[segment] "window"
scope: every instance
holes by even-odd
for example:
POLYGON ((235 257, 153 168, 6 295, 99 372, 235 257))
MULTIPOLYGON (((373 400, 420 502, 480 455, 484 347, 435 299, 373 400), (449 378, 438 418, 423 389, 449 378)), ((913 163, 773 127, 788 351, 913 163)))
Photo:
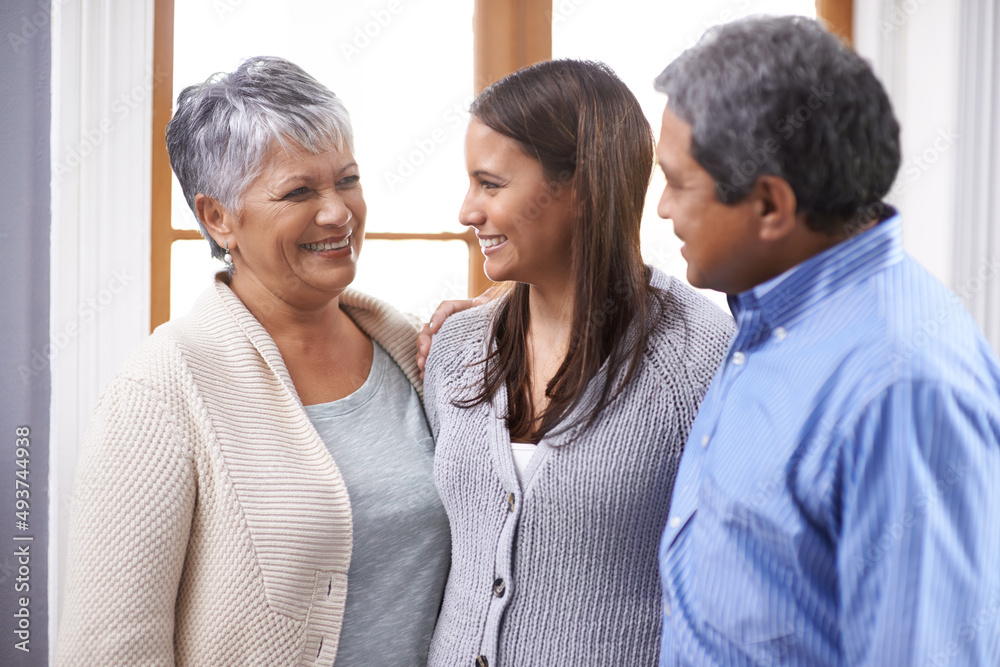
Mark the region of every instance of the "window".
MULTIPOLYGON (((277 10, 264 2, 174 0, 171 101, 185 85, 201 82, 216 71, 231 71, 246 57, 261 54, 281 55, 298 64, 340 96, 352 115, 356 147, 368 208, 366 243, 354 286, 386 298, 399 307, 420 314, 442 298, 464 296, 468 291, 471 248, 456 215, 464 190, 461 154, 466 109, 474 94, 472 64, 472 6, 464 0, 439 1, 433 13, 404 0, 369 0, 348 5, 317 0, 293 0, 277 10)), ((184 315, 221 265, 211 258, 176 180, 171 175, 170 218, 160 222, 171 241, 157 268, 169 268, 169 317, 184 315)), ((160 295, 154 294, 154 326, 167 315, 160 295)))
MULTIPOLYGON (((699 4, 651 3, 646 0, 620 0, 613 3, 576 1, 572 2, 556 2, 553 17, 553 58, 592 58, 607 63, 635 94, 644 110, 656 136, 659 132, 665 97, 653 88, 653 81, 663 68, 689 46, 693 45, 709 26, 730 21, 753 13, 796 14, 816 17, 814 0, 708 0, 699 4)), ((683 278, 686 273, 686 263, 680 254, 680 243, 673 234, 672 224, 657 217, 656 208, 665 183, 661 171, 656 167, 647 193, 642 225, 642 247, 645 261, 671 275, 683 278)), ((704 294, 727 310, 725 296, 718 292, 703 290, 704 294)))
MULTIPOLYGON (((606 0, 441 0, 431 12, 409 0, 364 0, 349 6, 317 0, 293 0, 280 6, 244 0, 156 0, 154 131, 151 327, 187 312, 220 263, 212 259, 168 165, 162 134, 178 90, 217 71, 232 71, 244 57, 265 53, 284 56, 303 67, 341 96, 352 115, 368 210, 365 249, 354 286, 424 318, 440 300, 478 293, 488 285, 474 236, 456 222, 466 183, 462 150, 468 103, 482 87, 521 66, 551 57, 576 57, 605 60, 638 95, 656 133, 663 101, 650 85, 658 71, 709 26, 753 12, 820 14, 849 39, 852 0, 716 0, 696 6, 628 0, 613 3, 606 0)), ((670 228, 654 214, 663 176, 655 171, 646 205, 643 244, 647 262, 682 277, 686 270, 670 228)))

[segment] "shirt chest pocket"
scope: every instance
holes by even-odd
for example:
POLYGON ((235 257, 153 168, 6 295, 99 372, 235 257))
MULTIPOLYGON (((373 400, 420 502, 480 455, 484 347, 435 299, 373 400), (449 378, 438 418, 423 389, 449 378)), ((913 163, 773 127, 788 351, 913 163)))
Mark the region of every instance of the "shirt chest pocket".
POLYGON ((698 514, 693 526, 696 597, 703 616, 710 628, 742 648, 751 660, 761 664, 770 664, 787 655, 801 634, 796 625, 796 603, 791 588, 798 577, 794 527, 795 522, 790 516, 784 524, 768 514, 773 503, 755 504, 731 497, 706 475, 699 488, 698 514))

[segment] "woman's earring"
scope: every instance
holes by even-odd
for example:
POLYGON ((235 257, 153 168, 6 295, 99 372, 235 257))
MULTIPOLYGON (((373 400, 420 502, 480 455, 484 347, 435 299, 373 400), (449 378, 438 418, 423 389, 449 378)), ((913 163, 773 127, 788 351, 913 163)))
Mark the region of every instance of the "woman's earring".
POLYGON ((229 246, 228 241, 226 241, 225 252, 223 259, 224 263, 229 267, 232 267, 233 264, 232 257, 229 251, 229 246))

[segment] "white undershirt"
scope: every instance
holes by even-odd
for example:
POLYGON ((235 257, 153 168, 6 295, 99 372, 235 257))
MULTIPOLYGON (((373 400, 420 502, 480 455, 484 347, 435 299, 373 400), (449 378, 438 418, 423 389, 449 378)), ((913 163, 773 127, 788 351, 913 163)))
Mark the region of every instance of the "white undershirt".
POLYGON ((516 471, 519 481, 523 481, 525 471, 538 445, 534 443, 517 442, 511 441, 511 448, 516 471))

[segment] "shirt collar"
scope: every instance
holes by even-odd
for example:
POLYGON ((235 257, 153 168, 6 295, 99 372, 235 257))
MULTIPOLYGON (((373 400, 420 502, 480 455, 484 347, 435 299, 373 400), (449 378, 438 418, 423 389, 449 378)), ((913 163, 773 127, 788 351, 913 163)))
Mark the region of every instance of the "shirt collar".
POLYGON ((766 324, 787 326, 807 313, 817 304, 847 285, 861 282, 887 267, 901 261, 904 255, 902 243, 900 216, 893 211, 893 215, 872 228, 833 246, 771 279, 737 295, 729 295, 728 300, 736 322, 748 321, 747 315, 754 311, 758 312, 761 320, 766 324))

